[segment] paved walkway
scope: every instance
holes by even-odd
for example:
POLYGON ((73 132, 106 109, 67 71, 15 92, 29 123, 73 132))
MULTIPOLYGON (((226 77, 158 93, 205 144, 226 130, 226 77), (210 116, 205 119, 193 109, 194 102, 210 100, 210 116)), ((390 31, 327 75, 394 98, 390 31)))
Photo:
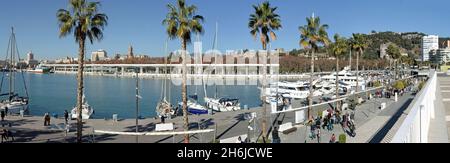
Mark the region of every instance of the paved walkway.
MULTIPOLYGON (((379 139, 385 136, 390 127, 394 124, 396 120, 396 116, 407 107, 414 97, 414 94, 408 93, 403 96, 400 96, 398 102, 396 102, 392 99, 380 98, 376 98, 361 105, 357 107, 355 114, 356 132, 357 133, 355 137, 349 136, 347 132, 339 125, 334 125, 333 131, 321 130, 321 143, 328 143, 331 138, 332 134, 335 134, 337 141, 340 134, 347 134, 347 143, 366 143, 370 142, 376 138, 379 139), (382 102, 387 103, 387 109, 381 110, 378 108, 382 102)), ((310 128, 302 125, 296 126, 297 130, 291 133, 287 134, 281 134, 280 136, 283 143, 316 143, 319 141, 316 139, 311 139, 307 136, 310 132, 310 128)), ((285 122, 291 122, 294 120, 291 118, 287 118, 285 122)))
POLYGON ((450 76, 442 74, 439 74, 437 84, 438 86, 436 92, 435 115, 435 119, 432 119, 430 123, 429 139, 428 142, 433 143, 446 143, 450 142, 450 136, 449 138, 450 132, 450 76))

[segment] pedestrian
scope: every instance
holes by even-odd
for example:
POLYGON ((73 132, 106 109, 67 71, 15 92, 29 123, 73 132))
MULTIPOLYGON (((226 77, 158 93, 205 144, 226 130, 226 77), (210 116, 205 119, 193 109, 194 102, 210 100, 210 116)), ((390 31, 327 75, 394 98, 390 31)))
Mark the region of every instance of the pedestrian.
POLYGON ((44 126, 47 126, 47 113, 45 113, 44 116, 44 126))
POLYGON ((5 139, 7 141, 8 140, 7 136, 7 132, 6 129, 3 129, 1 133, 1 142, 2 144, 5 139))
POLYGON ((4 121, 5 113, 6 112, 2 110, 0 114, 2 115, 0 115, 1 117, 1 121, 4 121))
POLYGON ((281 140, 278 134, 279 130, 278 132, 278 127, 274 127, 274 130, 272 132, 272 137, 273 141, 271 142, 276 143, 281 143, 281 140))
POLYGON ((320 142, 320 138, 321 134, 320 129, 319 127, 317 130, 317 140, 319 144, 320 142))
POLYGON ((332 136, 330 140, 330 143, 336 143, 336 139, 335 134, 332 134, 332 136))
POLYGON ((44 118, 44 126, 49 126, 50 124, 50 117, 49 113, 45 113, 44 118))
POLYGON ((8 114, 8 112, 9 108, 7 107, 5 107, 5 116, 9 115, 8 114))
POLYGON ((64 112, 65 123, 68 124, 68 121, 69 115, 66 109, 64 112))
POLYGON ((161 117, 161 123, 164 124, 165 124, 165 116, 163 114, 161 117))
POLYGON ((48 113, 48 120, 47 124, 50 125, 51 121, 50 123, 51 119, 51 117, 48 113))

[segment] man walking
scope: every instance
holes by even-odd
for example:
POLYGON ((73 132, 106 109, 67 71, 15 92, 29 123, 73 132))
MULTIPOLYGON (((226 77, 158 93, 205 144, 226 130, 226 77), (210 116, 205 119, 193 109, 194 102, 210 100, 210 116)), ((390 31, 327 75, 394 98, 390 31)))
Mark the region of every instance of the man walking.
POLYGON ((69 115, 66 109, 64 112, 65 123, 68 124, 68 121, 69 115))
POLYGON ((6 112, 2 110, 0 113, 1 119, 1 121, 4 121, 5 113, 6 112))

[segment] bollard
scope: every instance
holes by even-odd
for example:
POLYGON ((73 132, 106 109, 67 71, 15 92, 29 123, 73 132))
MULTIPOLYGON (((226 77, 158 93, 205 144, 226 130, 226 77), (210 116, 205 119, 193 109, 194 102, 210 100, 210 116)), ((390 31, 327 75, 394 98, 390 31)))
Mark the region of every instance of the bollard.
POLYGON ((398 93, 396 91, 395 96, 395 102, 398 102, 398 93))

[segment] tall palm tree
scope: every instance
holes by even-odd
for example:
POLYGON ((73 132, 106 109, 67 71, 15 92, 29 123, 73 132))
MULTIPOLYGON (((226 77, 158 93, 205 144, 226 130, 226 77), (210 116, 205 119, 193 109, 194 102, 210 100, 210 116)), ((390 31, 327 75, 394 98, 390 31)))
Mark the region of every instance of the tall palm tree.
MULTIPOLYGON (((335 34, 334 37, 335 42, 332 44, 331 45, 330 49, 332 54, 336 59, 336 83, 335 81, 336 87, 336 99, 339 99, 339 77, 338 72, 339 74, 339 58, 343 56, 346 52, 348 48, 347 40, 345 38, 341 37, 337 34, 335 34)), ((336 105, 336 110, 339 110, 340 104, 340 102, 337 102, 336 105)))
POLYGON ((351 43, 351 49, 356 51, 357 53, 356 57, 357 61, 356 66, 356 92, 360 91, 359 90, 359 58, 364 52, 364 51, 368 46, 368 44, 365 35, 361 34, 353 34, 353 37, 351 43))
POLYGON ((57 18, 59 25, 59 37, 61 38, 67 36, 73 32, 75 39, 79 46, 78 66, 77 79, 77 115, 78 113, 77 122, 77 142, 80 143, 82 142, 82 110, 83 84, 83 72, 84 68, 85 46, 86 39, 88 39, 92 45, 94 41, 100 41, 103 37, 103 31, 107 23, 108 19, 107 15, 103 13, 99 13, 100 2, 89 2, 85 0, 69 0, 69 10, 61 9, 57 10, 57 18))
POLYGON ((313 13, 312 17, 306 18, 307 24, 299 27, 300 35, 300 43, 299 41, 300 46, 308 50, 311 54, 311 63, 310 86, 309 103, 308 114, 308 118, 310 118, 313 101, 313 87, 314 65, 315 52, 317 52, 319 48, 319 46, 324 45, 322 46, 327 46, 329 43, 328 33, 327 32, 328 26, 327 24, 323 24, 323 26, 320 22, 320 18, 319 17, 315 17, 313 13))
MULTIPOLYGON (((191 43, 191 34, 203 33, 204 30, 202 24, 204 19, 201 15, 196 15, 197 7, 194 5, 187 5, 184 0, 178 0, 176 5, 167 4, 168 12, 165 19, 163 21, 163 25, 166 25, 166 31, 170 39, 178 39, 181 41, 182 55, 182 64, 183 69, 182 74, 182 100, 183 104, 182 108, 183 112, 184 130, 187 131, 189 130, 189 125, 187 107, 187 84, 186 86, 187 78, 187 67, 186 65, 188 61, 186 55, 187 45, 191 43)), ((184 142, 189 144, 189 134, 184 134, 184 142)))
MULTIPOLYGON (((278 7, 271 7, 270 3, 267 1, 261 4, 257 5, 253 5, 254 13, 250 15, 248 26, 250 30, 251 35, 255 38, 259 35, 263 50, 267 50, 267 44, 272 40, 276 40, 277 37, 274 31, 282 28, 280 17, 279 15, 275 13, 278 7)), ((267 69, 266 65, 267 59, 267 51, 264 57, 265 61, 263 61, 263 72, 262 88, 261 99, 263 103, 263 118, 262 122, 263 140, 265 143, 267 135, 267 128, 266 105, 266 97, 265 93, 266 83, 266 73, 267 69)))
POLYGON ((397 70, 398 68, 397 63, 401 56, 401 53, 399 47, 393 44, 391 44, 387 47, 386 52, 392 59, 393 59, 395 68, 394 67, 394 72, 395 74, 394 79, 397 80, 397 70))

